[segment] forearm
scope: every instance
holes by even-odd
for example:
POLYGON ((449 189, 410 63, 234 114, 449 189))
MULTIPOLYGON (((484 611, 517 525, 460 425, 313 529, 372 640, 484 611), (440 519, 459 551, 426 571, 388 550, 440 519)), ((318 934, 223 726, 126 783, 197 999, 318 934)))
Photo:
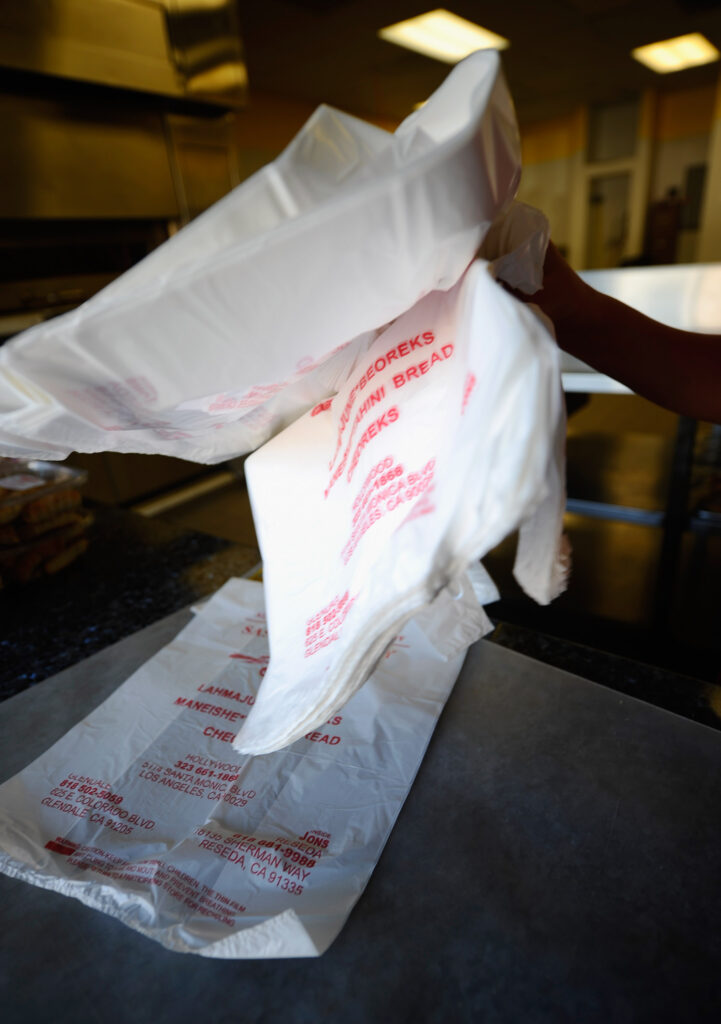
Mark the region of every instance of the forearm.
POLYGON ((605 374, 627 385, 631 390, 669 409, 694 418, 721 422, 721 336, 680 331, 656 322, 630 307, 591 288, 568 265, 551 242, 545 255, 543 288, 531 297, 553 322, 560 347, 605 374))
POLYGON ((699 419, 721 422, 721 336, 680 331, 658 323, 614 299, 596 292, 578 279, 576 299, 555 322, 558 343, 565 350, 598 370, 625 384, 635 392, 673 411, 699 419))

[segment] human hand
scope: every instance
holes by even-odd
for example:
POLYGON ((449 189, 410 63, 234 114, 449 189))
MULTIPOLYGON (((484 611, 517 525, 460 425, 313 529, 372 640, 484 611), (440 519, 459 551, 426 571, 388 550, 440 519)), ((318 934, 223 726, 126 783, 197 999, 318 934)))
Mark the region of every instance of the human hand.
POLYGON ((594 315, 594 306, 597 295, 571 268, 552 241, 549 241, 543 268, 543 286, 539 291, 525 299, 537 305, 554 324, 559 341, 563 348, 563 337, 576 330, 583 330, 584 322, 594 315))

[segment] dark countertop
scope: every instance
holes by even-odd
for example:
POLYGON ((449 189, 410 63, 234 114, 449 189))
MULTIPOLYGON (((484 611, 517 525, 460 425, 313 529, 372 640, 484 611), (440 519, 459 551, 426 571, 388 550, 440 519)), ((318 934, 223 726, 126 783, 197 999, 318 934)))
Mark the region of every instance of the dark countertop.
MULTIPOLYGON (((403 809, 372 877, 339 937, 320 959, 221 961, 173 953, 79 901, 8 877, 0 877, 6 946, 0 978, 4 1024, 24 1024, 48 1019, 96 1024, 195 1024, 201 1017, 246 1024, 386 1024, 647 1024, 718 1021, 721 1010, 721 945, 716 912, 721 892, 721 847, 717 841, 721 737, 712 730, 493 643, 473 644, 403 809)), ((180 611, 57 676, 44 687, 33 687, 0 705, 0 731, 6 725, 7 741, 0 748, 0 779, 32 759, 101 701, 188 620, 180 611)))
POLYGON ((229 577, 247 575, 259 562, 258 550, 201 533, 186 530, 157 519, 146 518, 122 509, 98 508, 88 551, 65 571, 20 587, 16 586, 0 591, 0 700, 9 697, 53 675, 113 643, 217 590, 229 577))
MULTIPOLYGON (((18 693, 218 589, 229 577, 247 575, 260 562, 258 550, 124 510, 105 507, 97 509, 91 544, 86 554, 64 572, 29 585, 0 591, 3 627, 0 642, 0 700, 18 693)), ((507 622, 498 622, 490 641, 706 725, 721 730, 721 687, 507 622)))
MULTIPOLYGON (((0 876, 6 933, 11 936, 0 984, 8 1024, 44 1019, 51 1004, 63 1020, 190 1024, 209 1009, 216 1020, 268 1024, 324 1021, 473 1022, 568 1022, 716 1021, 720 1011, 719 940, 715 911, 721 891, 717 816, 720 751, 717 728, 718 689, 689 679, 502 622, 490 639, 473 646, 407 801, 371 881, 339 938, 319 961, 217 962, 170 953, 78 901, 0 876)), ((117 510, 100 511, 91 547, 82 560, 52 580, 2 594, 1 677, 5 695, 25 690, 0 706, 0 724, 7 727, 0 757, 4 778, 46 748, 166 641, 188 617, 181 609, 256 566, 258 551, 117 510), (46 689, 33 684, 53 674, 46 689)))
POLYGON ((721 729, 721 686, 641 661, 634 660, 508 622, 499 622, 490 638, 495 643, 641 700, 715 729, 721 729))

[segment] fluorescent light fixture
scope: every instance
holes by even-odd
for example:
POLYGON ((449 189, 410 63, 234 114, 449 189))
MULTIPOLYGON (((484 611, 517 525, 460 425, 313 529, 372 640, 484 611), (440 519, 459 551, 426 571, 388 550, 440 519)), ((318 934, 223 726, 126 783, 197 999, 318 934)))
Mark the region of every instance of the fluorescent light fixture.
POLYGON ((506 49, 510 44, 509 40, 443 9, 437 9, 379 30, 378 35, 385 40, 448 63, 454 64, 479 49, 506 49))
POLYGON ((719 51, 701 33, 692 33, 632 49, 631 56, 657 73, 669 73, 713 62, 719 59, 719 51))

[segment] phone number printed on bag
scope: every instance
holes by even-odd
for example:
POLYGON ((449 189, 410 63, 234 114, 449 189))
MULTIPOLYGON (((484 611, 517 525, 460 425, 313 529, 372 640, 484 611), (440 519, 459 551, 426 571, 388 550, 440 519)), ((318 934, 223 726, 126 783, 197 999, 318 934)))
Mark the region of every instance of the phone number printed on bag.
MULTIPOLYGON (((353 504, 353 520, 351 534, 340 554, 344 565, 348 563, 366 532, 389 513, 428 494, 433 488, 435 469, 435 459, 430 459, 421 470, 405 473, 402 464, 395 462, 389 455, 372 468, 353 504)), ((432 506, 423 507, 423 512, 432 511, 432 506)), ((415 518, 411 513, 407 519, 415 518)))
POLYGON ((322 609, 308 619, 306 624, 304 658, 309 657, 338 640, 341 628, 355 601, 355 596, 351 597, 348 591, 343 594, 337 596, 322 609))

